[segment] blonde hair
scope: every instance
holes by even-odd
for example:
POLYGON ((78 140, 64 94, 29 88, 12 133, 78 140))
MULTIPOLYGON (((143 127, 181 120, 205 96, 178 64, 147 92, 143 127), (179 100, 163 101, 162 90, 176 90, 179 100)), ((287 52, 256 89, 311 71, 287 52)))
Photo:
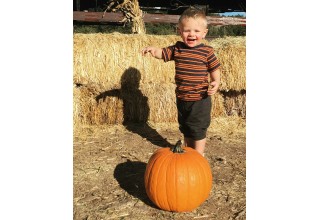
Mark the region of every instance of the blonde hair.
POLYGON ((197 9, 193 7, 189 7, 182 13, 179 19, 178 25, 180 26, 182 21, 182 20, 190 18, 197 19, 202 19, 204 22, 205 27, 207 27, 207 20, 205 12, 202 10, 197 9))

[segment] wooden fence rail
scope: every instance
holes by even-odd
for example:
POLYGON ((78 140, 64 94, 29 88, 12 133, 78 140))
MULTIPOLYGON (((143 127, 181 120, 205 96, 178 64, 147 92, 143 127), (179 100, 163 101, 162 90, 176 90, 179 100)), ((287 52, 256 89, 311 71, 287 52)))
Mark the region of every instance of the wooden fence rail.
MULTIPOLYGON (((105 15, 102 19, 103 12, 89 12, 77 11, 73 11, 73 19, 74 21, 90 23, 121 23, 121 21, 124 17, 122 13, 118 12, 114 13, 110 12, 105 13, 105 15)), ((218 26, 233 25, 237 25, 246 26, 246 18, 227 17, 223 17, 207 16, 208 24, 218 26)), ((178 24, 179 15, 157 14, 152 14, 144 13, 143 19, 145 23, 169 23, 178 24)))

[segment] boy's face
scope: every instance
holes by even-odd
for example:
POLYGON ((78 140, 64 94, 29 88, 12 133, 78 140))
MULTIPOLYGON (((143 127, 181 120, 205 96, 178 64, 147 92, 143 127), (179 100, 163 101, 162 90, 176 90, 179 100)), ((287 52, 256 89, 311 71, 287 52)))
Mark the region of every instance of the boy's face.
POLYGON ((205 21, 201 18, 196 19, 192 18, 187 18, 182 20, 179 26, 179 29, 180 35, 183 41, 186 45, 190 47, 194 47, 200 44, 202 39, 206 36, 208 29, 206 28, 205 21))

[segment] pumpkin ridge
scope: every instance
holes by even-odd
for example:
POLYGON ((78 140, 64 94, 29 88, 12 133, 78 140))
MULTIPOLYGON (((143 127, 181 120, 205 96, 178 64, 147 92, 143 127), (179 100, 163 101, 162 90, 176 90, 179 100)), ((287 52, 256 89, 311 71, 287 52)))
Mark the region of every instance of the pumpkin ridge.
MULTIPOLYGON (((172 193, 172 189, 175 189, 176 187, 176 182, 174 181, 172 181, 173 182, 173 186, 166 184, 166 199, 168 206, 169 210, 173 210, 176 205, 176 197, 174 198, 172 198, 173 195, 177 196, 176 195, 172 193)), ((166 183, 172 183, 169 181, 167 182, 167 179, 173 178, 174 180, 176 179, 175 172, 175 164, 171 164, 175 162, 175 154, 171 154, 169 159, 171 159, 168 162, 166 176, 166 183)))
POLYGON ((187 211, 188 204, 189 190, 188 191, 189 185, 189 173, 188 166, 186 166, 187 162, 186 158, 187 152, 183 153, 185 154, 176 154, 177 159, 176 160, 177 165, 176 166, 177 169, 176 172, 178 176, 176 178, 178 182, 177 183, 176 188, 175 188, 178 194, 177 195, 177 201, 178 205, 176 209, 178 210, 175 210, 179 212, 183 211, 187 211), (184 177, 185 184, 181 184, 181 176, 184 177), (182 191, 186 192, 186 195, 180 194, 178 192, 182 191), (186 188, 186 190, 181 190, 184 188, 186 188))
MULTIPOLYGON (((157 161, 158 159, 160 163, 161 161, 161 163, 157 165, 156 169, 157 171, 154 179, 158 180, 158 179, 161 174, 159 175, 161 169, 162 171, 162 166, 167 158, 172 155, 170 154, 166 154, 164 155, 160 155, 157 157, 157 161)), ((154 185, 154 190, 151 191, 157 191, 159 190, 159 186, 158 181, 154 181, 154 184, 151 185, 154 185)), ((162 198, 161 197, 159 198, 159 196, 155 196, 154 199, 156 203, 156 204, 160 204, 159 200, 160 199, 161 200, 162 198)), ((152 171, 154 168, 153 166, 152 171)), ((153 192, 152 194, 154 194, 153 192)), ((161 204, 162 206, 162 203, 161 204)))
POLYGON ((205 182, 205 186, 201 188, 203 189, 201 195, 203 195, 202 202, 204 202, 208 197, 210 193, 212 184, 212 173, 210 166, 208 162, 204 157, 203 160, 196 160, 199 165, 201 168, 201 172, 203 176, 204 179, 207 179, 211 181, 203 181, 205 182), (207 172, 204 171, 209 170, 210 172, 210 174, 207 172))
MULTIPOLYGON (((151 176, 150 173, 151 175, 150 169, 151 171, 153 167, 158 158, 157 156, 158 152, 158 149, 150 158, 147 165, 144 177, 145 181, 143 182, 145 182, 145 186, 149 186, 151 185, 150 183, 149 185, 151 176)), ((148 193, 148 190, 147 191, 148 193)))
MULTIPOLYGON (((196 182, 194 182, 195 186, 195 188, 191 188, 190 184, 188 189, 192 189, 192 193, 196 193, 198 195, 196 196, 188 194, 188 201, 190 201, 190 204, 188 205, 189 209, 188 211, 192 211, 195 208, 203 203, 209 195, 211 188, 208 188, 209 184, 205 183, 208 181, 202 181, 202 182, 199 180, 209 180, 209 177, 205 171, 206 166, 203 166, 206 161, 204 161, 205 159, 199 153, 195 151, 191 151, 191 155, 190 152, 185 159, 193 162, 188 163, 188 167, 191 167, 188 171, 189 175, 194 174, 196 182)), ((191 177, 192 176, 189 176, 189 181, 191 177)))
MULTIPOLYGON (((187 169, 187 178, 188 176, 187 181, 187 187, 190 188, 190 163, 188 163, 187 167, 186 165, 187 169)), ((187 197, 186 201, 188 201, 188 202, 185 208, 183 209, 188 209, 186 208, 190 207, 190 201, 191 203, 194 201, 191 201, 190 196, 190 190, 187 190, 187 197)))
MULTIPOLYGON (((206 175, 204 171, 203 162, 198 160, 195 160, 196 164, 197 162, 197 167, 198 175, 202 176, 201 177, 201 179, 207 179, 208 176, 206 175)), ((199 200, 199 204, 200 204, 205 201, 206 197, 205 195, 207 191, 207 185, 205 180, 203 183, 200 184, 205 184, 205 186, 199 187, 199 192, 200 190, 199 194, 201 195, 200 199, 198 196, 199 200)))
POLYGON ((198 196, 194 196, 193 194, 196 193, 198 194, 197 191, 202 188, 201 184, 202 184, 199 178, 199 169, 197 161, 195 158, 195 155, 193 151, 191 151, 191 152, 186 159, 192 162, 188 163, 188 186, 189 190, 191 188, 192 190, 192 195, 188 190, 188 197, 189 205, 188 203, 189 210, 187 211, 190 211, 195 208, 195 203, 197 207, 199 203, 200 204, 198 196), (193 179, 192 176, 192 175, 196 175, 197 177, 194 179, 197 180, 192 182, 189 180, 193 179), (191 183, 194 183, 194 188, 192 188, 191 187, 191 183))
MULTIPOLYGON (((176 169, 177 171, 176 167, 177 165, 176 160, 177 162, 176 157, 174 153, 174 158, 175 158, 174 162, 174 166, 172 167, 174 167, 174 171, 173 172, 175 176, 174 177, 174 189, 176 189, 178 184, 177 183, 177 178, 176 169)), ((172 205, 175 207, 177 207, 177 203, 178 199, 177 190, 174 190, 174 192, 175 200, 174 198, 175 203, 172 205)))
POLYGON ((159 166, 159 170, 163 170, 163 169, 167 171, 163 176, 164 178, 165 176, 164 182, 163 180, 164 184, 163 188, 165 191, 166 198, 163 198, 164 203, 166 203, 166 207, 168 207, 169 211, 171 208, 170 199, 167 199, 171 196, 168 194, 168 190, 170 194, 170 190, 167 189, 167 187, 168 187, 166 183, 167 183, 167 178, 168 180, 167 176, 169 172, 168 171, 168 167, 170 167, 173 156, 172 154, 167 154, 165 158, 163 163, 162 164, 160 168, 159 166))
MULTIPOLYGON (((152 164, 146 168, 150 168, 147 171, 148 176, 148 180, 146 186, 148 186, 147 193, 148 194, 150 199, 156 204, 159 204, 156 197, 152 196, 155 195, 151 192, 156 191, 157 185, 157 181, 152 182, 152 179, 158 179, 155 177, 158 177, 159 170, 159 168, 157 173, 156 173, 152 170, 155 170, 155 165, 158 161, 163 158, 162 157, 161 153, 159 157, 158 152, 158 151, 153 155, 154 157, 152 158, 151 156, 150 160, 153 159, 152 164)), ((149 165, 149 162, 148 163, 149 165)))

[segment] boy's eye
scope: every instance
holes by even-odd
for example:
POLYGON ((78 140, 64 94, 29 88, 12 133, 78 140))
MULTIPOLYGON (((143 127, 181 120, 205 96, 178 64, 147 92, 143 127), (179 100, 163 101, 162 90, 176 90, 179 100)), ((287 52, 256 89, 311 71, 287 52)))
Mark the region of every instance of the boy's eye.
MULTIPOLYGON (((187 33, 192 31, 190 30, 184 30, 183 32, 187 33)), ((197 33, 201 31, 199 30, 194 30, 194 32, 198 32, 197 33)))

